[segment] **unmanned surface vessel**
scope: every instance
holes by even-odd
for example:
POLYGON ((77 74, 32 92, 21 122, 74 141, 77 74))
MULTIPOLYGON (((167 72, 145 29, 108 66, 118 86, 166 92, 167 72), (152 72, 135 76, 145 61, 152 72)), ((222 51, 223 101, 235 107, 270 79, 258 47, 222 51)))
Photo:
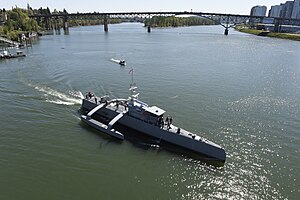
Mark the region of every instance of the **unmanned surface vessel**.
MULTIPOLYGON (((219 145, 194 133, 188 131, 182 128, 180 128, 172 124, 172 117, 167 117, 164 119, 165 110, 162 109, 156 106, 150 106, 138 99, 139 93, 136 92, 137 86, 132 82, 129 89, 131 94, 128 98, 120 99, 112 99, 107 95, 100 97, 98 97, 89 92, 82 101, 82 110, 85 115, 81 115, 81 120, 96 129, 120 140, 124 140, 124 133, 117 129, 118 125, 124 126, 137 131, 141 134, 149 136, 156 139, 158 143, 162 142, 166 142, 193 152, 217 161, 225 162, 226 158, 225 150, 219 145)), ((131 68, 131 72, 133 77, 133 71, 131 68)))

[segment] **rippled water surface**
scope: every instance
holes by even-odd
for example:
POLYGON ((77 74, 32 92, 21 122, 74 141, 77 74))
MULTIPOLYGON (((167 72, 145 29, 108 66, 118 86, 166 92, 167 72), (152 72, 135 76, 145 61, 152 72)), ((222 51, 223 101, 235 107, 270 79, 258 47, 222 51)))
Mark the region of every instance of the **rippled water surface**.
POLYGON ((25 49, 26 58, 0 61, 0 109, 1 113, 0 128, 0 199, 179 199, 298 199, 300 194, 299 152, 300 146, 300 42, 260 37, 239 33, 231 30, 229 36, 224 36, 222 27, 214 26, 154 29, 149 35, 140 23, 110 25, 110 33, 104 34, 102 26, 70 28, 70 35, 57 35, 43 36, 31 49, 25 49), (196 132, 224 147, 227 153, 227 159, 224 167, 214 167, 197 160, 158 147, 142 148, 142 144, 126 141, 119 143, 83 125, 78 116, 82 96, 90 90, 100 95, 109 94, 116 97, 126 97, 131 79, 129 73, 130 67, 134 68, 135 80, 139 86, 141 100, 161 107, 173 116, 174 123, 191 131, 196 132), (111 58, 127 60, 127 66, 123 67, 111 62, 111 58))

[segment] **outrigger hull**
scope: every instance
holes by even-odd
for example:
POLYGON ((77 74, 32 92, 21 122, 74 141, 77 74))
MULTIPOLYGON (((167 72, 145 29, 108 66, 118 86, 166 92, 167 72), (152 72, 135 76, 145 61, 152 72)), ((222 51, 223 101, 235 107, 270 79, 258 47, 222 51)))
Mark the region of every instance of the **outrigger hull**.
POLYGON ((118 131, 114 129, 108 129, 110 128, 106 125, 98 121, 88 117, 84 115, 81 115, 81 120, 90 126, 108 135, 118 139, 120 140, 124 140, 124 135, 118 131))

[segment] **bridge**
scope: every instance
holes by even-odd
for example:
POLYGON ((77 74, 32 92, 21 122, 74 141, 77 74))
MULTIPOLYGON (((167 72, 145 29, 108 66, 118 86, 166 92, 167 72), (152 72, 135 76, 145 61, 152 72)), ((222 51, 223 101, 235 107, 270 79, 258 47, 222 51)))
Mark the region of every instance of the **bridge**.
MULTIPOLYGON (((46 27, 49 31, 52 28, 50 24, 54 24, 54 28, 57 29, 57 20, 62 17, 63 21, 63 28, 66 32, 68 29, 68 19, 75 19, 79 17, 86 16, 98 16, 104 18, 104 31, 108 33, 108 26, 110 18, 122 18, 120 19, 129 18, 140 18, 142 19, 151 18, 155 16, 180 16, 185 15, 202 17, 208 19, 212 20, 219 24, 225 28, 224 34, 228 35, 229 28, 230 28, 238 24, 249 24, 262 23, 264 18, 267 18, 263 16, 252 16, 248 15, 228 14, 216 13, 194 12, 189 12, 186 11, 182 12, 119 12, 97 13, 98 12, 90 13, 69 13, 65 12, 61 13, 56 13, 49 15, 31 15, 30 17, 36 19, 39 24, 42 18, 45 21, 46 27)), ((282 18, 272 18, 275 29, 273 30, 280 31, 280 26, 285 25, 300 26, 300 19, 282 18)), ((151 24, 149 24, 147 28, 148 28, 148 32, 151 32, 151 24)))

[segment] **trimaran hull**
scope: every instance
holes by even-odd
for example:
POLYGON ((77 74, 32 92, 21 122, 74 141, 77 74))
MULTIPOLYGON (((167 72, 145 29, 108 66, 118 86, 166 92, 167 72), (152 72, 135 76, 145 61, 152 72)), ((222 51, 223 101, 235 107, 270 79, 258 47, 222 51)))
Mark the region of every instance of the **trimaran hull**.
MULTIPOLYGON (((122 118, 120 118, 117 124, 133 129, 141 133, 156 138, 160 142, 166 142, 183 148, 188 150, 208 157, 221 162, 225 162, 226 156, 225 150, 218 145, 206 139, 202 138, 199 140, 192 139, 188 137, 168 131, 167 129, 163 129, 159 127, 152 124, 148 124, 140 120, 125 114, 122 118)), ((113 110, 104 107, 94 113, 103 120, 108 122, 118 115, 119 113, 113 110)), ((88 100, 83 99, 82 105, 82 109, 88 112, 97 106, 96 104, 88 100)))

